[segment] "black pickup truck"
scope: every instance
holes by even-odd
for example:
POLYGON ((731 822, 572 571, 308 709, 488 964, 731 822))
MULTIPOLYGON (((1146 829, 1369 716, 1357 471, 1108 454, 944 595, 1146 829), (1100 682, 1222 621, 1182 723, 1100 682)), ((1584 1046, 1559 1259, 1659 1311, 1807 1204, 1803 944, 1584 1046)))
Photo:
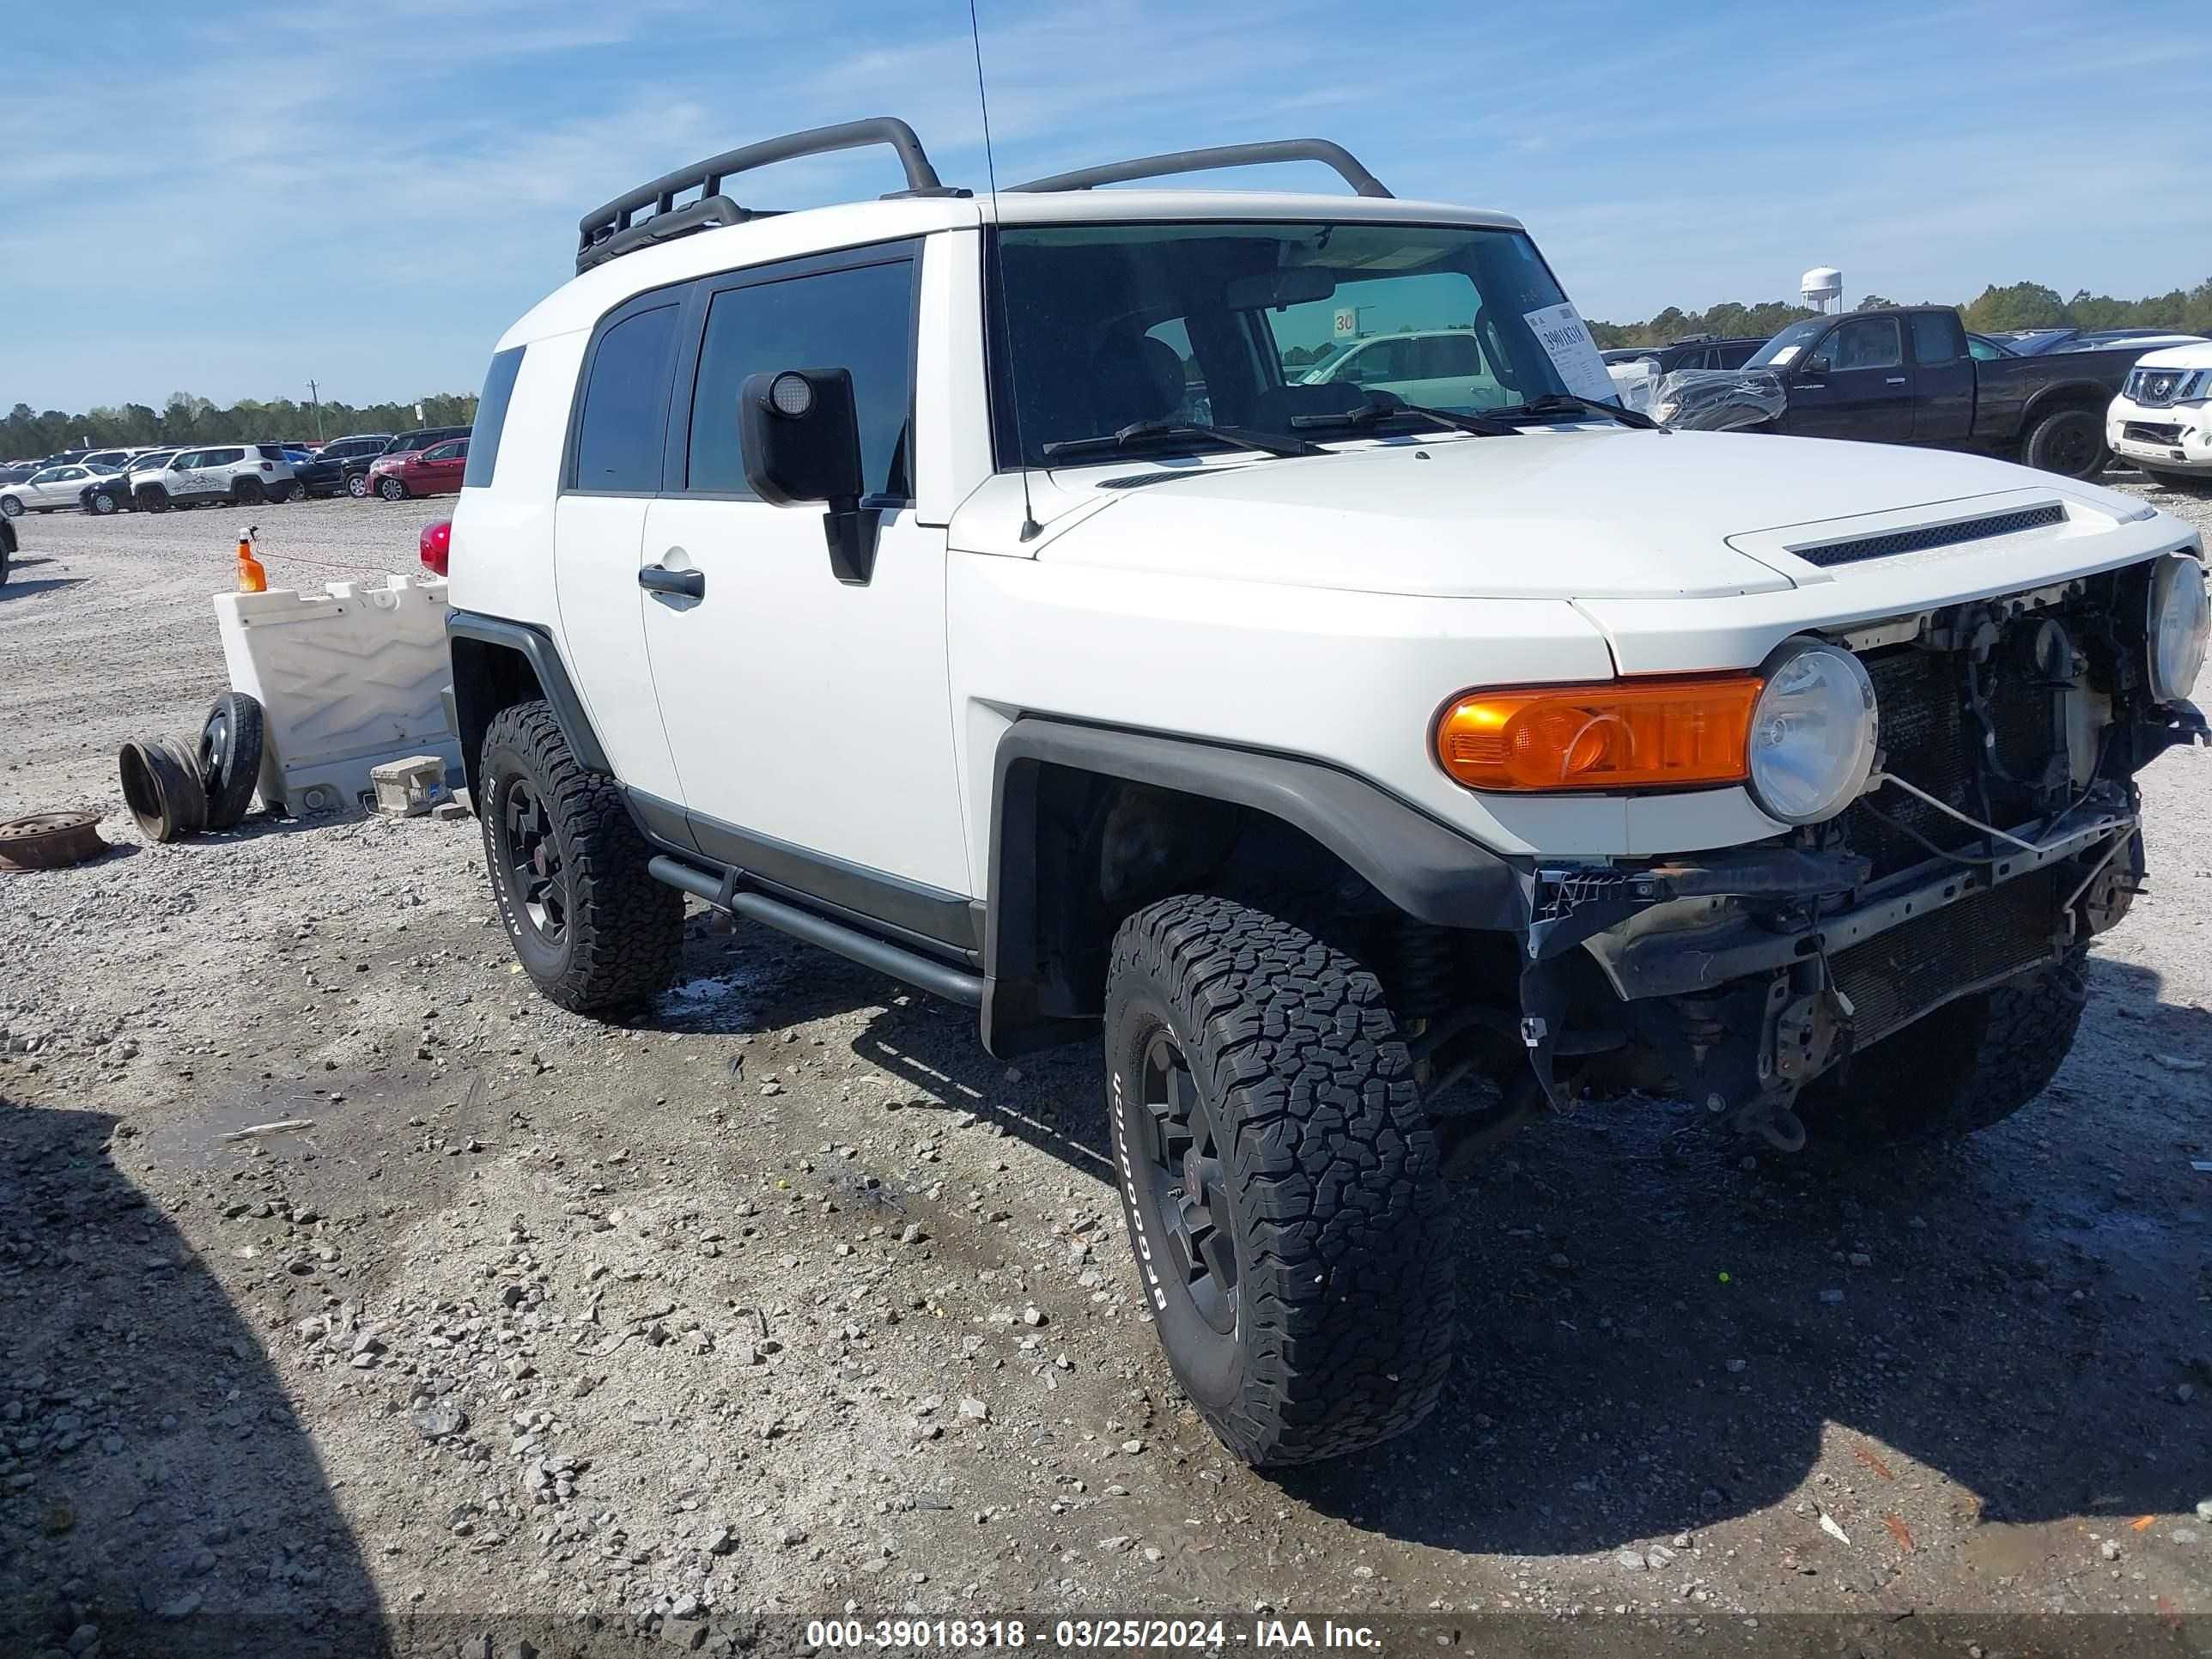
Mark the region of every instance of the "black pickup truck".
MULTIPOLYGON (((1948 307, 1897 307, 1808 319, 1774 335, 1735 374, 1778 376, 1786 398, 1778 417, 1760 410, 1734 424, 1794 434, 1924 445, 1983 452, 2071 477, 2094 478, 2110 459, 2103 434, 2103 413, 2144 347, 2133 345, 2039 356, 2014 356, 1996 343, 1968 336, 1956 311, 1948 307)), ((1653 415, 1668 421, 1668 385, 1663 380, 1654 394, 1653 415)), ((1723 371, 1703 375, 1709 397, 1723 371)), ((1758 382, 1745 380, 1747 397, 1758 382)))

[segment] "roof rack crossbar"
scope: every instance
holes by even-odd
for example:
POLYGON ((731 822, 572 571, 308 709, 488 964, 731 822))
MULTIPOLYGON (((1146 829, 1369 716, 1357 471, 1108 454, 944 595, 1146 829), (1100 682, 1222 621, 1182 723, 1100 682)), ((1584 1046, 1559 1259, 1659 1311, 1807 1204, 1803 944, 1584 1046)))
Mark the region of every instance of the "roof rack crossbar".
POLYGON ((1010 187, 1016 192, 1042 192, 1086 190, 1095 186, 1212 169, 1292 161, 1319 161, 1333 168, 1362 197, 1389 198, 1393 194, 1343 146, 1325 139, 1292 139, 1170 152, 1060 173, 1010 187))
POLYGON ((784 161, 879 143, 890 145, 899 156, 908 186, 902 195, 929 196, 948 194, 910 125, 894 117, 877 117, 789 134, 728 151, 642 185, 603 204, 580 219, 577 272, 643 245, 756 216, 721 193, 724 181, 738 173, 784 161), (677 208, 674 198, 696 188, 702 198, 677 208), (658 227, 659 217, 686 221, 658 227), (634 223, 636 215, 650 209, 651 217, 634 223))

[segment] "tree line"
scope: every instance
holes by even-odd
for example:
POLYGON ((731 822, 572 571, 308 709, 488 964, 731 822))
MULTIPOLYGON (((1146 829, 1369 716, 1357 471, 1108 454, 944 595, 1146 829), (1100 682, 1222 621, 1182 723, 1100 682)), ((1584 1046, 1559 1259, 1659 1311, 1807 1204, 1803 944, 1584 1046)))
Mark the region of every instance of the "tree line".
POLYGON ((435 394, 421 398, 418 421, 414 401, 357 405, 327 401, 316 407, 290 400, 244 400, 223 409, 207 398, 179 391, 171 394, 159 410, 141 404, 96 407, 82 413, 36 412, 20 401, 0 422, 0 459, 33 459, 67 449, 313 440, 362 432, 400 432, 420 427, 471 424, 477 400, 474 392, 435 394))
MULTIPOLYGON (((2045 285, 2024 281, 2002 287, 1990 285, 1976 298, 1958 307, 1968 329, 1981 332, 2069 326, 2089 329, 2154 328, 2212 337, 2212 277, 2192 288, 2130 301, 2078 290, 2069 301, 2045 285)), ((1730 301, 1698 312, 1669 307, 1646 321, 1620 324, 1593 320, 1589 326, 1601 348, 1663 344, 1694 333, 1724 337, 1767 337, 1790 324, 1817 314, 1810 307, 1777 301, 1750 306, 1730 301)), ((1860 301, 1857 310, 1890 306, 1899 302, 1871 293, 1860 301)), ((1923 304, 1949 304, 1942 301, 1923 301, 1923 304)))

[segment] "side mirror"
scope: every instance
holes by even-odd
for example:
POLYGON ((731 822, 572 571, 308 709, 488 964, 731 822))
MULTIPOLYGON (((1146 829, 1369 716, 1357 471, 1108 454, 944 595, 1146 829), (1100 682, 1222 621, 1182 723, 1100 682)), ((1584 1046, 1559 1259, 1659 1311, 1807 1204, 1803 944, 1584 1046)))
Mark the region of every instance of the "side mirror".
POLYGON ((1799 367, 1800 374, 1826 374, 1833 372, 1833 362, 1832 358, 1825 350, 1804 361, 1799 367))
POLYGON ((776 507, 819 502, 826 505, 825 532, 833 572, 839 581, 859 586, 872 579, 879 512, 862 503, 864 483, 857 413, 850 373, 843 368, 756 373, 743 381, 738 399, 742 462, 748 485, 759 498, 776 507))

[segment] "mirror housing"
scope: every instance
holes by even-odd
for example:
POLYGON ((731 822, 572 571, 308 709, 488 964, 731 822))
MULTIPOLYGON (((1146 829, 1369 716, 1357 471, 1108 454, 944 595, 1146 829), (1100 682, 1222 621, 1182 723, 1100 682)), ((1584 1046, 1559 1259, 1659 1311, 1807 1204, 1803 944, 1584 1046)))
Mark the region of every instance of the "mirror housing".
POLYGON ((833 572, 840 581, 859 586, 871 580, 876 548, 879 509, 863 505, 864 480, 856 404, 849 370, 836 368, 755 373, 742 383, 738 396, 740 452, 747 484, 760 499, 777 507, 821 501, 826 507, 824 528, 833 572))
POLYGON ((1223 288, 1223 304, 1230 311, 1280 309, 1294 304, 1316 302, 1334 297, 1337 286, 1332 273, 1318 266, 1289 266, 1255 275, 1231 278, 1223 288))

